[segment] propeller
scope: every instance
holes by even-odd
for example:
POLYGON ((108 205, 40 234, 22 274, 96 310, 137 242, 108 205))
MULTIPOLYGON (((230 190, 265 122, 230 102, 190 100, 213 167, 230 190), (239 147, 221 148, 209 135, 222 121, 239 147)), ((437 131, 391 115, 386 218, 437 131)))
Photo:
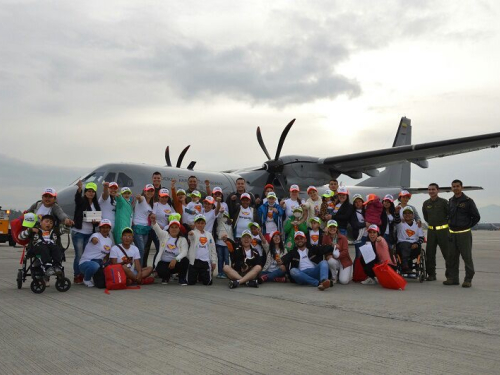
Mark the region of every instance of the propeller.
POLYGON ((271 159, 270 155, 264 143, 261 132, 260 127, 257 128, 257 137, 259 144, 264 152, 268 159, 264 164, 263 167, 269 174, 267 179, 267 183, 273 183, 276 179, 284 191, 286 191, 286 186, 287 184, 285 176, 281 173, 284 167, 283 162, 279 159, 286 138, 289 132, 295 121, 294 119, 290 121, 283 131, 280 137, 275 157, 274 159, 271 159))
MULTIPOLYGON (((176 165, 177 168, 181 168, 181 166, 183 159, 191 145, 187 145, 189 146, 185 147, 179 156, 176 165)), ((172 167, 170 156, 169 146, 167 146, 165 150, 165 159, 167 166, 172 167)), ((196 163, 196 161, 191 161, 189 165, 188 164, 188 169, 193 169, 196 163)))

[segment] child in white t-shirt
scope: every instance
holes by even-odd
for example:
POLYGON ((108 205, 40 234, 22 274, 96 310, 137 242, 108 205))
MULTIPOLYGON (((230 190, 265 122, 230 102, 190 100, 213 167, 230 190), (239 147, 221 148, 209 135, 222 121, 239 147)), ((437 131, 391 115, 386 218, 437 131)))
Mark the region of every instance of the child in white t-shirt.
POLYGON ((155 213, 156 221, 162 230, 168 225, 169 221, 169 216, 175 212, 174 208, 170 203, 169 190, 165 188, 161 188, 159 192, 159 201, 154 203, 153 210, 154 215, 155 213))
POLYGON ((189 224, 190 229, 194 229, 194 217, 197 215, 202 213, 203 207, 202 203, 200 202, 201 198, 201 193, 195 189, 190 195, 191 201, 189 202, 184 210, 185 214, 185 218, 183 218, 188 226, 189 224))

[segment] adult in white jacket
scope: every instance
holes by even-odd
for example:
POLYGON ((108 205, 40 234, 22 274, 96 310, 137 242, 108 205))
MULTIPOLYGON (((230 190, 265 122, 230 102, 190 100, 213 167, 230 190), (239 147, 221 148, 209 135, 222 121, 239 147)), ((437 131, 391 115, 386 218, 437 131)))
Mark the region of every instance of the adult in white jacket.
POLYGON ((205 230, 206 218, 201 214, 195 216, 194 221, 195 229, 190 231, 188 234, 190 243, 188 254, 189 264, 187 277, 188 285, 195 285, 199 280, 205 285, 212 285, 212 274, 216 266, 216 258, 217 260, 215 243, 212 234, 205 230))
POLYGON ((153 268, 162 280, 162 284, 168 284, 172 274, 179 274, 179 284, 183 285, 187 285, 186 275, 188 270, 189 262, 187 257, 188 253, 188 243, 186 239, 180 235, 180 223, 176 220, 169 222, 168 231, 162 230, 156 220, 156 216, 154 214, 150 216, 152 227, 156 234, 160 243, 159 250, 156 254, 153 261, 153 268))

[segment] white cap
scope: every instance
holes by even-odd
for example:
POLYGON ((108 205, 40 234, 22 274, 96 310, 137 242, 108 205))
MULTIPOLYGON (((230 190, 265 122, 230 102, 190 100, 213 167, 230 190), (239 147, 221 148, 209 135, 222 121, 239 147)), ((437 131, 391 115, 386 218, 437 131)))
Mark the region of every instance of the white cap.
POLYGON ((291 185, 290 190, 289 188, 290 192, 293 191, 300 191, 300 189, 298 185, 294 184, 295 185, 291 185))
POLYGON ((244 198, 247 198, 251 200, 251 198, 250 194, 246 193, 243 193, 242 195, 241 193, 240 200, 244 198))
POLYGON ((52 188, 51 189, 50 187, 45 189, 42 195, 48 194, 54 197, 58 196, 57 195, 56 190, 52 188))
POLYGON ((106 219, 102 219, 99 224, 99 227, 101 227, 105 225, 107 225, 111 227, 112 227, 112 224, 110 220, 106 219))

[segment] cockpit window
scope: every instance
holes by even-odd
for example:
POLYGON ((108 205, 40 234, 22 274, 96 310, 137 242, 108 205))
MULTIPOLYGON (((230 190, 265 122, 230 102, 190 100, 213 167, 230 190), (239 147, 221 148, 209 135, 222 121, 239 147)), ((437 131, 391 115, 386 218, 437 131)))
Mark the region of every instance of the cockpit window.
POLYGON ((116 173, 112 172, 111 172, 109 173, 108 173, 104 180, 104 181, 109 182, 113 182, 115 181, 116 173))
POLYGON ((120 187, 133 187, 134 185, 133 179, 124 173, 119 173, 118 176, 117 182, 120 187))
POLYGON ((103 171, 99 171, 97 172, 93 172, 82 179, 82 182, 87 183, 92 182, 100 184, 103 181, 104 173, 103 171))

